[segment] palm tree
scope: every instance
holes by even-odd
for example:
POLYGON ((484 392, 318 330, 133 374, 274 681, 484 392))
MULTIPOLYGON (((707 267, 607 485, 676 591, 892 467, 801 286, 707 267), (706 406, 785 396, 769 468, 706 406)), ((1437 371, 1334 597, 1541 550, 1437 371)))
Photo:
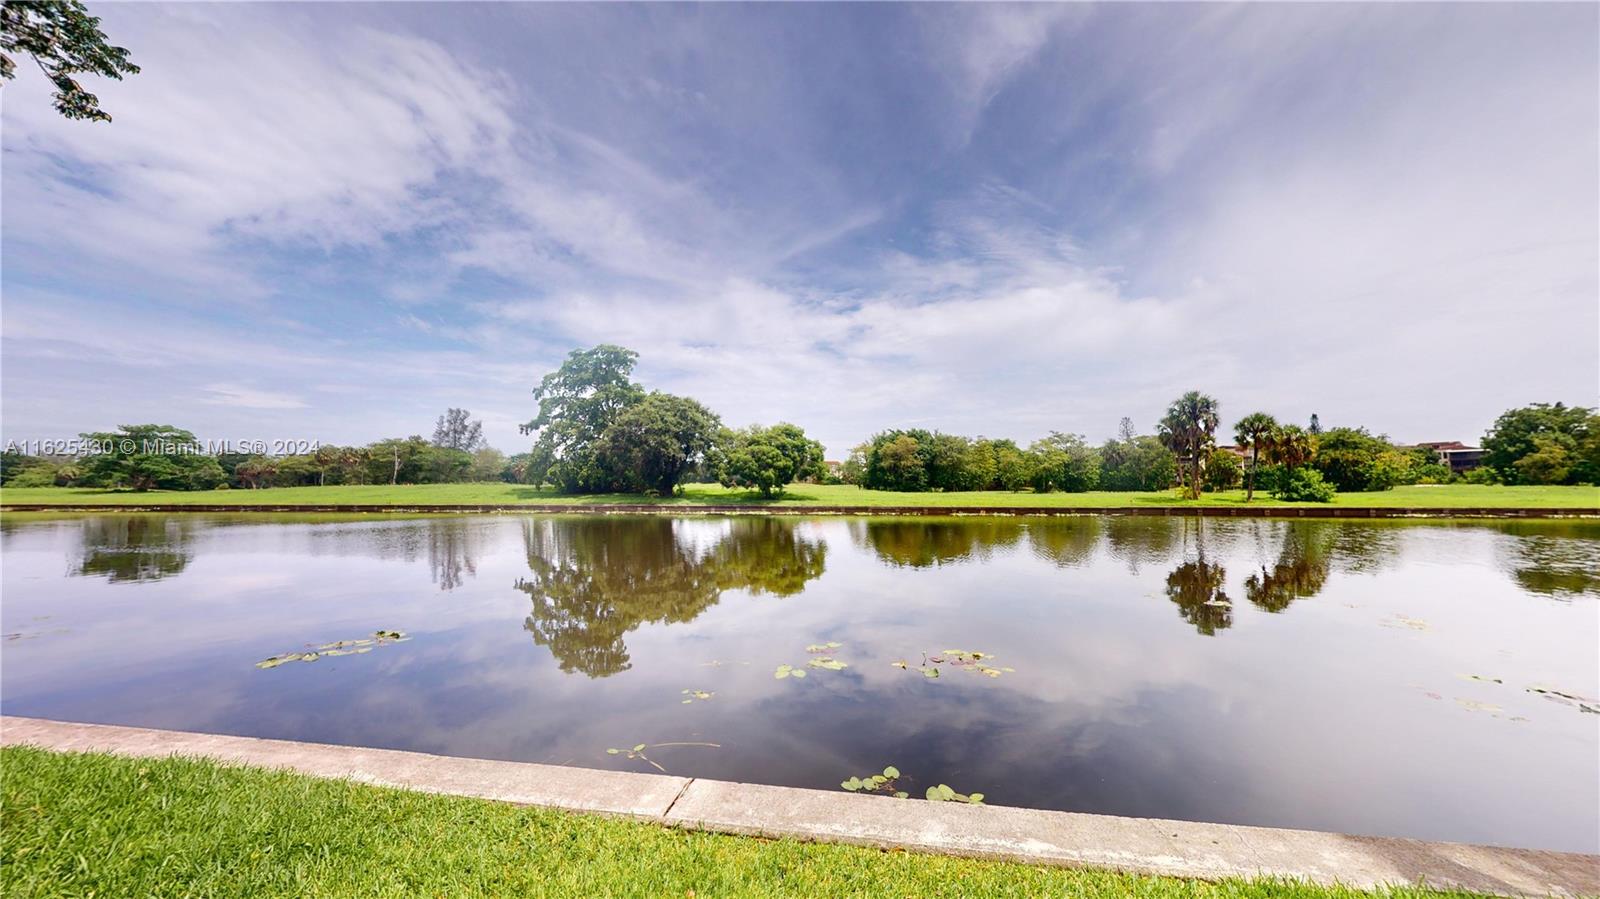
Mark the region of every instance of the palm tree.
POLYGON ((1247 503, 1253 499, 1254 480, 1260 456, 1273 431, 1279 426, 1271 415, 1257 411, 1246 416, 1237 423, 1235 430, 1235 438, 1240 447, 1248 449, 1250 453, 1250 463, 1247 474, 1247 503))
POLYGON ((1191 498, 1198 499, 1201 491, 1201 478, 1206 454, 1214 445, 1214 435, 1218 422, 1219 405, 1214 398, 1195 391, 1191 391, 1170 405, 1159 426, 1159 437, 1187 468, 1189 473, 1189 490, 1191 498))
POLYGON ((1291 470, 1312 460, 1315 450, 1314 437, 1297 425, 1281 425, 1272 432, 1265 447, 1269 460, 1291 470))

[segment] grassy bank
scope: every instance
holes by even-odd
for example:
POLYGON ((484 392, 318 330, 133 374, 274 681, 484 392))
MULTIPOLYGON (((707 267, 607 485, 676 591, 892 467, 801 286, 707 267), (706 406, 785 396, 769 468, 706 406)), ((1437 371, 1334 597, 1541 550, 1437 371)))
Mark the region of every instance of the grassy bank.
MULTIPOLYGON (((86 488, 6 488, 0 491, 0 503, 70 505, 302 504, 401 505, 458 504, 559 504, 576 506, 615 503, 647 503, 664 505, 837 506, 861 507, 916 506, 958 509, 982 506, 1024 508, 1243 506, 1244 491, 1211 492, 1194 502, 1171 491, 1146 493, 1106 492, 1036 494, 1027 492, 903 493, 865 490, 852 486, 795 484, 780 498, 767 500, 752 492, 692 483, 676 496, 657 498, 620 494, 566 496, 545 488, 499 483, 466 483, 462 484, 342 486, 176 492, 111 491, 86 488)), ((1332 505, 1359 508, 1600 508, 1600 487, 1525 487, 1445 485, 1400 487, 1384 492, 1339 494, 1332 505)), ((1283 503, 1259 494, 1251 505, 1326 507, 1315 503, 1283 503)))
MULTIPOLYGON (((1061 896, 1328 897, 1372 894, 1276 882, 1198 882, 677 831, 649 824, 393 790, 187 759, 145 760, 10 748, 0 750, 4 800, 0 810, 0 891, 9 896, 419 896, 517 895, 596 896, 1061 896)), ((1463 895, 1398 889, 1391 896, 1463 895)))

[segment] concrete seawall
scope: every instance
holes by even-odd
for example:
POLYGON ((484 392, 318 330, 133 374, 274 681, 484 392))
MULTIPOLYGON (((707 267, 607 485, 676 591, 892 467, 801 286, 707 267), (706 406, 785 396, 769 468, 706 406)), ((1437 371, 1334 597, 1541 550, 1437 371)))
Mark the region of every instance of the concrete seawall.
POLYGON ((412 790, 627 817, 670 826, 725 833, 821 841, 1042 864, 1106 868, 1133 873, 1210 879, 1280 877, 1363 888, 1409 884, 1510 896, 1600 896, 1600 856, 1294 830, 892 799, 845 793, 525 763, 444 757, 420 753, 0 716, 0 745, 32 745, 58 751, 94 751, 134 757, 191 756, 412 790))

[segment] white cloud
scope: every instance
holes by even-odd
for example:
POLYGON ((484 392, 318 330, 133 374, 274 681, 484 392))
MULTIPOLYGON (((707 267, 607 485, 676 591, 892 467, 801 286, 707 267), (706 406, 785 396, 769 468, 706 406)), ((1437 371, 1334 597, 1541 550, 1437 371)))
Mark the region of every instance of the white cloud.
POLYGON ((281 393, 262 390, 239 384, 217 383, 206 386, 202 391, 207 395, 199 401, 204 403, 250 409, 292 409, 305 407, 306 403, 297 397, 281 393))
MULTIPOLYGON (((672 28, 670 60, 604 58, 549 13, 552 67, 525 70, 481 35, 429 20, 426 33, 359 23, 368 7, 108 7, 106 27, 146 68, 138 77, 95 88, 117 120, 110 127, 59 120, 36 78, 5 86, 6 426, 64 434, 134 416, 220 430, 281 428, 346 442, 423 429, 448 404, 483 415, 494 443, 518 449, 535 381, 571 347, 609 341, 639 349, 647 383, 702 398, 732 423, 792 419, 824 438, 834 456, 879 428, 909 424, 1028 440, 1055 428, 1106 437, 1124 414, 1148 428, 1171 397, 1194 387, 1218 394, 1228 418, 1260 407, 1289 418, 1367 425, 1402 439, 1473 439, 1501 408, 1536 400, 1592 401, 1597 369, 1600 154, 1594 9, 1576 8, 976 6, 916 9, 916 55, 886 54, 851 93, 827 94, 821 66, 862 61, 771 52, 743 78, 723 67, 697 82, 691 60, 729 37, 717 23, 798 14, 783 7, 752 8, 672 28), (210 299, 250 299, 249 311, 217 312, 210 299), (925 162, 907 179, 883 160, 925 162), (956 132, 945 146, 915 142, 956 132)), ((582 21, 638 29, 638 19, 596 7, 582 21)))
POLYGON ((514 127, 506 109, 508 89, 502 80, 466 66, 429 41, 353 27, 320 34, 314 21, 239 7, 212 17, 148 5, 106 11, 106 28, 146 62, 139 76, 95 87, 115 122, 97 127, 62 119, 50 108, 43 79, 26 74, 5 88, 7 239, 36 247, 71 248, 88 261, 178 280, 213 296, 266 295, 272 287, 239 263, 242 243, 307 244, 324 249, 371 245, 419 226, 458 219, 466 214, 435 188, 444 173, 469 169, 503 149, 514 127))

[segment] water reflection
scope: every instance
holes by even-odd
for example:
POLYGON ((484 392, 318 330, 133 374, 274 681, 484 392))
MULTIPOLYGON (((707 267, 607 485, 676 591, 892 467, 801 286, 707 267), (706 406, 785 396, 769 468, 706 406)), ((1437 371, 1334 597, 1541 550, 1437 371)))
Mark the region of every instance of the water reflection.
POLYGON ((1245 597, 1255 606, 1269 612, 1282 612, 1297 599, 1308 598, 1321 591, 1329 576, 1329 559, 1336 526, 1330 523, 1292 522, 1286 525, 1282 546, 1278 557, 1271 567, 1263 566, 1258 574, 1252 574, 1245 580, 1245 597))
POLYGON ((470 527, 466 521, 440 520, 428 529, 427 555, 432 578, 442 591, 450 591, 462 585, 468 576, 475 576, 477 569, 477 559, 482 553, 481 542, 483 531, 478 528, 470 527))
POLYGON ((1113 556, 1125 562, 1130 572, 1138 573, 1144 564, 1163 564, 1170 558, 1178 541, 1182 519, 1172 518, 1140 518, 1125 516, 1113 516, 1107 519, 1105 526, 1106 541, 1113 556))
POLYGON ((1166 592, 1169 599, 1178 605, 1180 615, 1203 635, 1210 636, 1233 625, 1232 605, 1224 590, 1226 572, 1223 566, 1206 562, 1203 552, 1200 558, 1180 564, 1166 577, 1166 592))
POLYGON ((1600 541, 1577 541, 1536 533, 1529 533, 1510 543, 1509 562, 1513 579, 1523 590, 1567 601, 1583 594, 1600 595, 1600 541))
POLYGON ((1046 522, 1035 522, 1028 527, 1029 541, 1035 556, 1061 567, 1082 567, 1090 562, 1101 539, 1100 519, 1096 517, 1082 516, 1046 522))
POLYGON ((922 568, 962 561, 980 561, 990 558, 994 551, 1016 545, 1024 535, 1025 525, 1016 518, 975 518, 963 520, 872 519, 852 521, 851 536, 860 545, 871 547, 882 560, 901 567, 922 568))
POLYGON ((704 541, 706 523, 653 517, 627 519, 604 518, 529 519, 522 524, 530 576, 517 580, 515 588, 528 594, 532 607, 523 625, 537 644, 548 648, 564 671, 577 671, 599 679, 629 669, 630 659, 623 636, 645 623, 688 622, 719 600, 724 591, 742 589, 756 594, 793 595, 825 570, 826 543, 798 536, 794 522, 780 519, 734 519, 704 541))
POLYGON ((112 515, 3 517, 0 702, 9 714, 586 766, 652 770, 603 750, 645 742, 712 740, 722 748, 662 758, 672 774, 836 790, 842 778, 892 763, 906 773, 913 797, 938 782, 986 792, 995 804, 1591 850, 1600 843, 1596 717, 1529 690, 1538 685, 1586 697, 1600 695, 1595 571, 1600 570, 1600 522, 1376 522, 1140 517, 896 520, 761 517, 112 515), (311 642, 357 637, 380 628, 404 630, 414 639, 383 651, 261 670, 255 662, 311 642), (889 664, 949 645, 992 652, 1013 671, 994 679, 949 671, 931 679, 889 664), (775 666, 806 662, 805 645, 838 640, 850 669, 776 681, 775 666), (684 688, 707 691, 713 699, 682 704, 684 688))
POLYGON ((195 519, 180 516, 128 515, 124 516, 94 516, 81 519, 81 557, 70 573, 75 576, 102 577, 113 583, 154 581, 181 573, 192 562, 195 519))

